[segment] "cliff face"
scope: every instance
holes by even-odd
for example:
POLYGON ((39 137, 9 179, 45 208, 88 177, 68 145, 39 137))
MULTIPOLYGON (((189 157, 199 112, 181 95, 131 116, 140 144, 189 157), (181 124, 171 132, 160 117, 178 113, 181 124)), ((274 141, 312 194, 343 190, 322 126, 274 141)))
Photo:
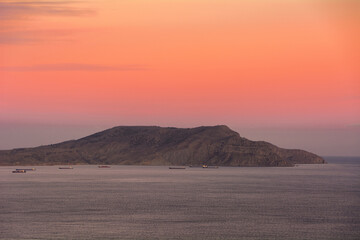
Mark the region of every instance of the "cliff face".
POLYGON ((69 141, 57 144, 32 148, 0 151, 0 165, 44 165, 67 164, 118 164, 141 165, 203 165, 201 164, 224 166, 293 166, 294 164, 325 163, 324 159, 314 154, 305 151, 281 149, 269 143, 251 141, 241 137, 226 126, 202 127, 184 129, 178 128, 144 127, 117 127, 100 132, 78 140, 69 141))

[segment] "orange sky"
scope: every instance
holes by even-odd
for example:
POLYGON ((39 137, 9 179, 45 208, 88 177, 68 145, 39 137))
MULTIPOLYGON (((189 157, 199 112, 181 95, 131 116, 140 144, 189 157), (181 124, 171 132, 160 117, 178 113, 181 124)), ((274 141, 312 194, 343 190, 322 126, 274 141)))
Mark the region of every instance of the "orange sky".
POLYGON ((242 0, 160 0, 20 1, 10 0, 0 2, 0 123, 75 124, 112 126, 133 124, 190 127, 201 125, 226 124, 235 129, 248 128, 297 128, 301 127, 340 128, 360 126, 360 1, 352 0, 242 0))

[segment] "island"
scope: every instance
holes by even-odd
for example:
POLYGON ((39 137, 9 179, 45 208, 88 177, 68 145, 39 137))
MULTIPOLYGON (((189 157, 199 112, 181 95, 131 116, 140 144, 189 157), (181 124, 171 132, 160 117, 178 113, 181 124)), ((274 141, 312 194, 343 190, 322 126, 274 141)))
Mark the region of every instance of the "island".
POLYGON ((224 125, 204 126, 193 128, 183 128, 148 126, 118 126, 83 138, 45 146, 0 151, 0 166, 29 165, 97 164, 106 165, 157 165, 180 166, 200 166, 204 165, 211 166, 256 167, 287 167, 299 164, 321 164, 326 163, 324 159, 312 153, 297 149, 283 149, 264 141, 252 141, 242 137, 236 132, 224 125))

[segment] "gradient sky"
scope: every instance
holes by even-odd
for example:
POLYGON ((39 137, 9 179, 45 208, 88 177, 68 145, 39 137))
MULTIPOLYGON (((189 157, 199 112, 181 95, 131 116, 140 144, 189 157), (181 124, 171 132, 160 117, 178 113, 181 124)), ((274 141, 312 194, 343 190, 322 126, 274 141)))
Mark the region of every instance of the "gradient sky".
POLYGON ((80 1, 63 0, 25 1, 6 0, 0 2, 0 149, 35 146, 81 137, 116 125, 151 125, 185 127, 225 124, 245 137, 254 140, 267 140, 281 147, 300 148, 322 155, 360 156, 360 1, 354 0, 93 0, 80 1))

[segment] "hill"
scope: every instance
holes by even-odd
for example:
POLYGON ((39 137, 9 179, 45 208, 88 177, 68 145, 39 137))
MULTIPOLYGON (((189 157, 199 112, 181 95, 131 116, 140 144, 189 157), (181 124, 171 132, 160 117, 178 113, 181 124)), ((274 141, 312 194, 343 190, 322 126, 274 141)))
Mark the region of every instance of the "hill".
POLYGON ((165 128, 154 126, 125 126, 115 127, 80 139, 44 146, 0 151, 0 165, 45 165, 74 164, 116 164, 139 165, 200 165, 204 164, 222 166, 292 166, 296 164, 311 164, 325 163, 324 159, 314 154, 301 150, 295 150, 283 149, 264 141, 251 141, 242 137, 238 133, 233 131, 226 126, 221 126, 189 128, 165 128))

